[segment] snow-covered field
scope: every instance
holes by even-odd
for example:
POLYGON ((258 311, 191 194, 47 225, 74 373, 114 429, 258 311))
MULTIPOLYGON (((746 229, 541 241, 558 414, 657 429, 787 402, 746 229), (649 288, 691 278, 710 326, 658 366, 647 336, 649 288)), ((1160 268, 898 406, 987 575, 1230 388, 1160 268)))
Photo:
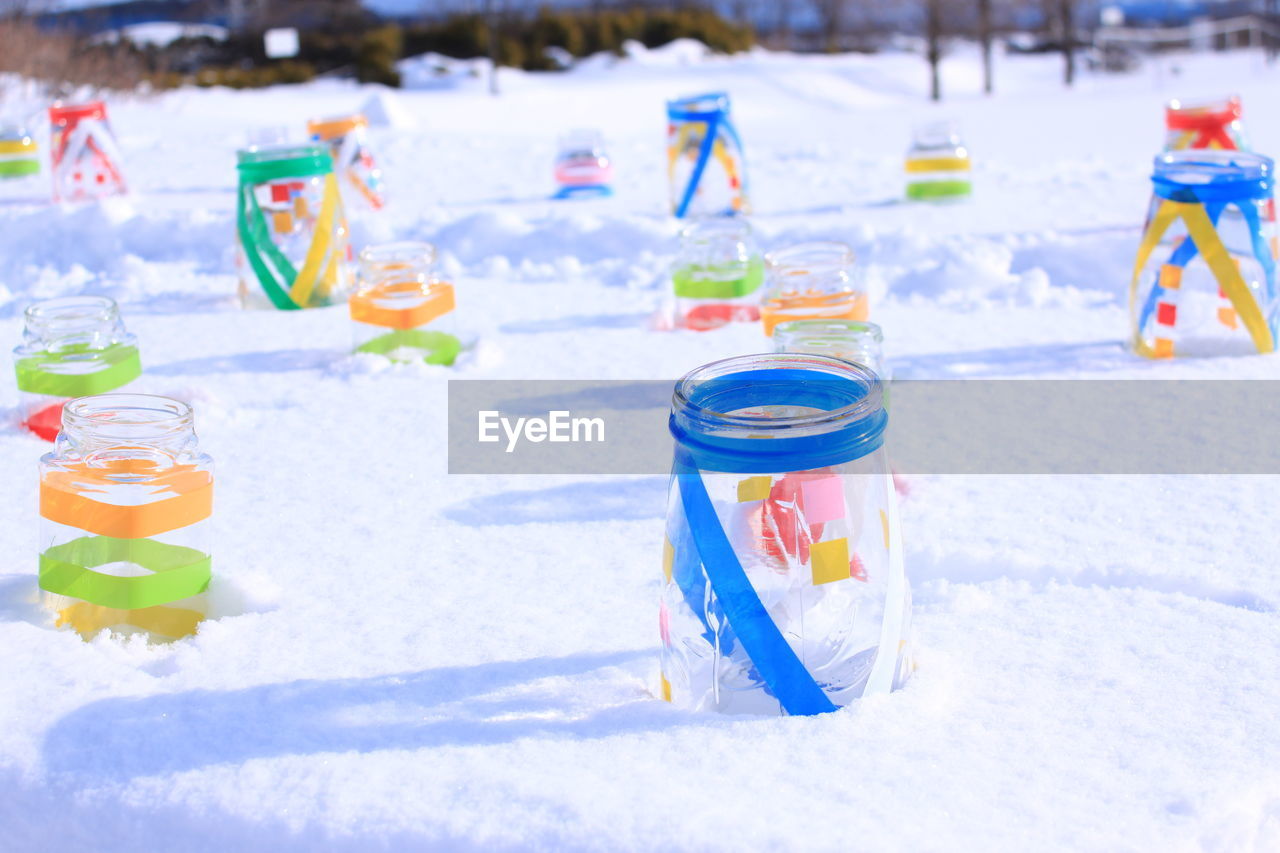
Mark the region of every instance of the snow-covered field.
MULTIPOLYGON (((653 698, 665 478, 447 477, 444 466, 447 378, 671 378, 710 360, 768 348, 754 325, 704 333, 652 331, 677 226, 665 214, 663 99, 702 90, 728 89, 747 151, 759 235, 767 248, 810 237, 848 240, 866 265, 897 377, 1280 377, 1275 356, 1146 364, 1124 351, 1126 290, 1167 97, 1241 93, 1256 149, 1280 153, 1279 71, 1254 54, 1187 57, 1123 77, 1089 77, 1063 92, 1055 56, 1001 60, 996 97, 981 98, 976 58, 963 51, 946 63, 946 104, 928 104, 918 57, 797 57, 766 54, 684 63, 676 50, 560 75, 504 74, 500 99, 467 77, 380 97, 399 121, 374 131, 394 199, 382 222, 356 224, 357 235, 435 241, 459 290, 460 322, 481 344, 454 370, 350 358, 346 311, 241 312, 232 268, 234 152, 251 129, 353 110, 385 90, 334 82, 253 92, 187 90, 110 104, 135 194, 126 202, 58 210, 37 183, 0 202, 0 344, 18 343, 21 311, 32 299, 89 291, 117 297, 147 365, 139 388, 193 400, 202 444, 217 460, 215 615, 194 638, 164 646, 55 631, 35 601, 36 460, 48 447, 6 420, 0 443, 0 851, 562 849, 1028 850, 1280 849, 1280 577, 1273 477, 917 477, 902 508, 920 668, 905 690, 817 718, 749 718, 683 713, 653 698), (901 160, 912 123, 938 115, 958 118, 976 159, 976 199, 960 206, 901 205, 901 160), (556 135, 582 125, 604 129, 619 167, 616 197, 577 204, 547 202, 556 135)), ((16 388, 0 381, 0 406, 14 412, 16 388)))

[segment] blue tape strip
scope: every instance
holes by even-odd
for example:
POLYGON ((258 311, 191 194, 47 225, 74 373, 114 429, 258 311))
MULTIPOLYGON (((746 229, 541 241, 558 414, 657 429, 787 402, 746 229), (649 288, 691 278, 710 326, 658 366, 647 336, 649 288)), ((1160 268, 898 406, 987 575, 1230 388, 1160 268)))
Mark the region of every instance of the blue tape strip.
POLYGON ((769 691, 778 699, 783 709, 790 715, 811 715, 830 712, 837 709, 790 647, 767 612, 746 575, 721 525, 701 477, 688 451, 676 444, 675 467, 682 504, 693 542, 708 580, 730 625, 769 691))
POLYGON ((710 115, 706 122, 706 132, 695 163, 681 200, 675 212, 676 218, 684 218, 692 201, 713 151, 715 142, 722 113, 717 112, 710 115))
POLYGON ((1256 207, 1251 204, 1236 205, 1241 210, 1250 233, 1252 248, 1255 256, 1264 270, 1265 285, 1268 299, 1274 299, 1276 286, 1275 277, 1276 270, 1273 256, 1263 231, 1261 218, 1256 207))
POLYGON ((1268 176, 1260 179, 1232 179, 1200 184, 1189 184, 1173 181, 1158 174, 1152 177, 1154 194, 1162 198, 1185 203, 1221 203, 1264 200, 1271 195, 1273 187, 1272 179, 1268 176))
POLYGON ((566 185, 559 188, 553 196, 553 200, 564 200, 578 198, 597 198, 610 197, 614 194, 610 185, 598 184, 580 184, 578 185, 566 185))

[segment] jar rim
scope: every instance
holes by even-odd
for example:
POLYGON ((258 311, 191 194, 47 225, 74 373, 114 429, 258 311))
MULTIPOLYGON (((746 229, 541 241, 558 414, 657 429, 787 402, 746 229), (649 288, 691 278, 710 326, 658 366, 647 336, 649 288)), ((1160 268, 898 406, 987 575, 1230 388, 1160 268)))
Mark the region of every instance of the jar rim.
POLYGON ((31 303, 24 311, 24 318, 29 322, 45 323, 58 320, 60 313, 80 309, 72 318, 79 319, 93 313, 105 319, 109 318, 118 312, 118 304, 110 297, 92 294, 84 294, 69 296, 55 297, 31 303))
POLYGON ((694 218, 680 228, 679 235, 681 239, 716 236, 723 234, 732 234, 747 237, 753 236, 754 230, 750 222, 744 217, 739 216, 731 217, 712 217, 708 216, 694 218))
POLYGON ((330 157, 330 149, 323 144, 315 143, 283 142, 252 146, 237 150, 237 165, 245 165, 286 160, 330 157))
POLYGON ((427 241, 419 241, 406 240, 383 243, 373 244, 364 247, 359 254, 360 262, 377 263, 400 262, 425 259, 427 263, 434 262, 437 252, 436 245, 427 241))
POLYGON ((672 113, 681 113, 693 116, 705 113, 727 113, 730 108, 730 100, 727 92, 719 91, 679 97, 667 101, 668 111, 672 113))
POLYGON ((856 262, 856 253, 852 247, 842 241, 806 241, 767 252, 764 257, 766 265, 770 267, 786 266, 803 262, 806 266, 847 266, 856 262))
POLYGON ((1166 110, 1183 114, 1192 113, 1211 113, 1220 112, 1228 115, 1223 117, 1240 118, 1242 103, 1239 94, 1232 94, 1213 98, 1191 99, 1172 98, 1166 104, 1166 110))
POLYGON ((1221 200, 1240 198, 1263 198, 1271 192, 1274 180, 1274 162, 1271 158, 1251 152, 1211 149, 1194 149, 1165 152, 1155 158, 1152 179, 1157 194, 1168 197, 1180 196, 1174 200, 1196 200, 1180 198, 1181 194, 1195 195, 1200 201, 1226 194, 1221 200))
POLYGON ((76 398, 63 405, 63 429, 92 429, 97 437, 135 440, 139 438, 136 429, 140 427, 152 427, 161 433, 177 431, 191 426, 193 421, 193 408, 185 402, 167 396, 133 393, 110 393, 76 398))
POLYGON ((880 379, 868 367, 830 356, 788 353, 770 353, 734 357, 709 364, 690 372, 675 385, 669 427, 676 444, 677 463, 708 470, 734 473, 755 473, 810 470, 847 463, 880 449, 887 424, 880 379), (772 417, 733 413, 761 406, 791 406, 816 410, 806 414, 772 417))
MULTIPOLYGON (((875 373, 864 366, 831 356, 793 353, 763 353, 735 356, 706 364, 687 373, 676 383, 671 408, 692 420, 713 429, 736 428, 753 431, 777 431, 840 425, 872 416, 883 408, 881 383, 875 373), (731 382, 734 377, 763 370, 794 370, 821 373, 846 386, 843 390, 848 403, 839 408, 802 415, 775 417, 734 414, 704 405, 706 395, 699 394, 698 385, 712 381, 731 382)), ((779 400, 776 405, 786 404, 786 400, 779 400)))

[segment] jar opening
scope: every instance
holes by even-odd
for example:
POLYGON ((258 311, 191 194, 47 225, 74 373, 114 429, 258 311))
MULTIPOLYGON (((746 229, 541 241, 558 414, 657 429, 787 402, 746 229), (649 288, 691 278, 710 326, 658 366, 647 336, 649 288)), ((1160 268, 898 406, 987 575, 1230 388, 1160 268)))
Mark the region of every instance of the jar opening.
POLYGON ((949 121, 925 123, 916 127, 913 134, 914 144, 920 147, 935 148, 959 146, 962 142, 956 125, 949 121))
POLYGON ((1213 99, 1187 100, 1183 99, 1172 99, 1167 104, 1167 111, 1183 114, 1223 114, 1224 119, 1240 118, 1242 104, 1240 98, 1237 94, 1213 99))
POLYGON ((680 229, 681 241, 693 242, 730 239, 747 240, 752 238, 753 230, 748 220, 740 217, 711 217, 696 219, 680 229))
POLYGON ((730 106, 728 93, 716 92, 682 97, 668 102, 668 110, 672 113, 686 113, 692 115, 719 112, 723 113, 728 112, 730 106))
POLYGON ((826 355, 775 353, 735 357, 715 362, 690 372, 677 383, 673 397, 673 412, 687 419, 691 427, 711 431, 738 430, 765 435, 788 435, 800 430, 819 433, 871 417, 882 411, 882 389, 878 377, 866 367, 826 355))
POLYGON ((833 241, 803 243, 770 252, 765 255, 765 262, 770 268, 787 273, 826 270, 849 267, 855 262, 856 256, 852 248, 845 243, 833 241))
POLYGON ((361 250, 359 257, 361 263, 377 266, 390 265, 417 265, 430 266, 436 260, 436 249, 433 244, 423 241, 402 241, 398 242, 371 245, 361 250))
POLYGON ((144 442, 161 440, 193 429, 193 410, 188 404, 168 397, 142 394, 105 394, 74 399, 63 406, 63 430, 74 438, 89 436, 98 439, 144 442))
POLYGON ((24 312, 24 318, 28 326, 73 329, 87 328, 100 323, 112 320, 118 313, 118 307, 114 300, 101 296, 87 295, 83 296, 61 297, 41 301, 31 304, 24 312))
POLYGON ((880 381, 868 367, 824 355, 775 353, 729 358, 692 371, 676 384, 669 427, 677 445, 677 468, 690 465, 705 470, 736 473, 802 471, 846 463, 872 453, 882 446, 887 417, 882 405, 880 381))
POLYGON ((317 144, 300 144, 284 142, 276 144, 257 145, 237 151, 238 165, 288 160, 330 159, 329 149, 325 146, 317 144))

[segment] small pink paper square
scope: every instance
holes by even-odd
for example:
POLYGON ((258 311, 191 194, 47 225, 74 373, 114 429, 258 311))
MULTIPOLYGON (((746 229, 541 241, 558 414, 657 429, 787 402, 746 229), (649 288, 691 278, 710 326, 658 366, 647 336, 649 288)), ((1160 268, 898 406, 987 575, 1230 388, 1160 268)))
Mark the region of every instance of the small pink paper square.
POLYGON ((811 525, 841 519, 845 516, 845 506, 842 479, 838 476, 829 476, 802 481, 802 497, 805 521, 811 525))

